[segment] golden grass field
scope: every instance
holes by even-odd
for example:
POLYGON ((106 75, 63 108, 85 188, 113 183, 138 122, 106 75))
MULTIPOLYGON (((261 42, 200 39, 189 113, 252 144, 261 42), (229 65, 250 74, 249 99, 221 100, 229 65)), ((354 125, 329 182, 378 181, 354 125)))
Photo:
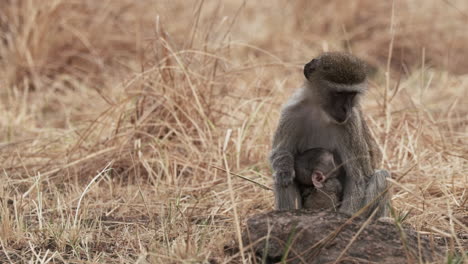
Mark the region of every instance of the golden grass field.
POLYGON ((224 253, 224 245, 238 243, 239 233, 248 216, 273 209, 273 193, 227 172, 236 173, 268 186, 272 184, 271 172, 267 160, 281 105, 303 81, 302 66, 311 59, 326 50, 349 51, 373 64, 377 70, 363 104, 367 121, 384 154, 382 167, 392 171, 394 188, 393 205, 398 216, 408 214, 404 222, 443 244, 447 251, 445 263, 468 262, 460 253, 468 250, 468 34, 468 4, 465 0, 391 1, 358 0, 354 1, 292 1, 138 0, 0 0, 0 263, 187 263, 251 263, 247 253, 232 256, 224 253))

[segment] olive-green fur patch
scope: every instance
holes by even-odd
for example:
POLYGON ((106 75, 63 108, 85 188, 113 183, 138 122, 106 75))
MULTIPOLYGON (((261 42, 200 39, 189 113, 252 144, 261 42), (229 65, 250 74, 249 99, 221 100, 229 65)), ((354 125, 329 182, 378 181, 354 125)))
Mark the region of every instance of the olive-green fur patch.
POLYGON ((323 78, 331 82, 342 84, 356 84, 365 81, 367 73, 367 64, 363 61, 356 57, 350 54, 342 52, 328 52, 323 54, 318 57, 320 67, 317 69, 322 72, 323 78))

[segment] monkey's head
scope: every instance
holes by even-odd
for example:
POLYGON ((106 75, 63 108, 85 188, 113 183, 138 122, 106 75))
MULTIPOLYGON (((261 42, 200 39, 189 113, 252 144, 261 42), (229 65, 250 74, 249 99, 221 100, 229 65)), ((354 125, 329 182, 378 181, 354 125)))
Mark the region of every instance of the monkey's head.
POLYGON ((345 123, 352 114, 354 106, 358 104, 358 98, 365 90, 367 86, 367 64, 355 56, 341 52, 327 52, 312 60, 304 66, 304 74, 306 78, 310 83, 309 88, 318 90, 315 94, 319 95, 319 102, 323 110, 336 122, 340 124, 345 123))

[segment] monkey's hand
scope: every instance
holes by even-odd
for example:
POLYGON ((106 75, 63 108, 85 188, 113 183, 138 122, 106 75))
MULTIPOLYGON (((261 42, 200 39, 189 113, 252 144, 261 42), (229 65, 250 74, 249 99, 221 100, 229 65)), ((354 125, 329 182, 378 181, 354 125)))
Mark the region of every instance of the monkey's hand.
POLYGON ((290 171, 278 171, 274 173, 275 184, 279 185, 283 187, 288 187, 293 181, 295 177, 295 173, 294 169, 290 171))

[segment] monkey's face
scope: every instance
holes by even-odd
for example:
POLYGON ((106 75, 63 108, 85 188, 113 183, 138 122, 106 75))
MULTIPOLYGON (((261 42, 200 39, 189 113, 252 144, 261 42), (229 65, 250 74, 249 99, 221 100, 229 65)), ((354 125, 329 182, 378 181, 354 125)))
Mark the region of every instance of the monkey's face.
POLYGON ((328 93, 327 98, 325 98, 323 107, 326 112, 339 124, 345 123, 353 113, 353 109, 356 104, 356 98, 358 93, 354 91, 347 92, 339 91, 332 91, 328 93))

